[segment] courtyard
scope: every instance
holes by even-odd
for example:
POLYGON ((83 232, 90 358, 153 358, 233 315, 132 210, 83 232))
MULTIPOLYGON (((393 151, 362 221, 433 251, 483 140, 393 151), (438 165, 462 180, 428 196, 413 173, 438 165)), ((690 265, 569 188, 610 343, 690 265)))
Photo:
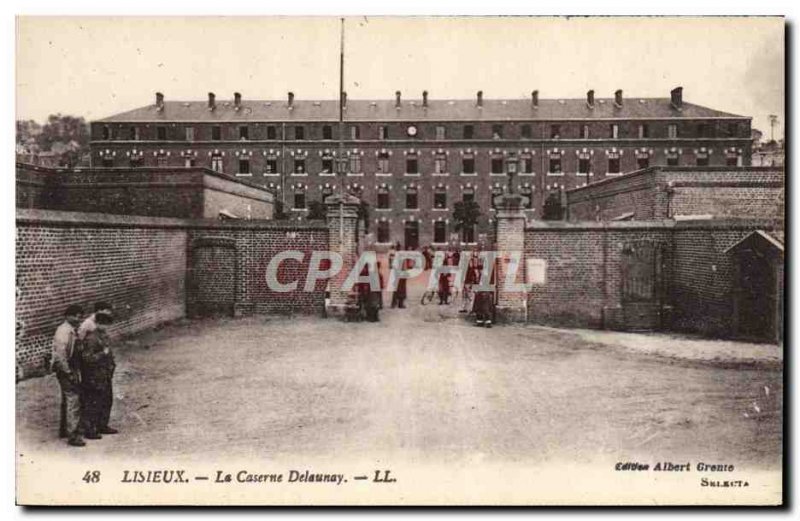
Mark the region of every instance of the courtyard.
MULTIPOLYGON (((246 459, 255 455, 314 458, 330 455, 409 461, 455 462, 471 459, 542 463, 566 460, 587 464, 606 460, 633 461, 664 457, 674 460, 726 461, 771 470, 779 469, 781 457, 782 359, 778 346, 702 340, 672 336, 555 329, 522 325, 477 328, 458 314, 456 306, 421 305, 415 293, 405 309, 384 309, 379 323, 351 323, 307 317, 257 317, 183 321, 120 341, 116 348, 115 403, 111 422, 122 432, 76 450, 103 457, 226 457, 246 459)), ((24 380, 17 385, 18 451, 29 455, 73 451, 57 438, 58 388, 53 376, 24 380)))

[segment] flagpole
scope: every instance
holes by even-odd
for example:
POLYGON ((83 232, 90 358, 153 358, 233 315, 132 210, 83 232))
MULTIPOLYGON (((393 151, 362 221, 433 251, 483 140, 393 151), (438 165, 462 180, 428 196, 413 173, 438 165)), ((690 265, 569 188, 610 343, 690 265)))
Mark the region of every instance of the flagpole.
POLYGON ((340 183, 340 248, 343 242, 343 203, 345 195, 344 186, 345 166, 343 144, 343 135, 344 131, 343 118, 344 76, 344 18, 341 18, 340 41, 340 58, 339 81, 339 129, 338 156, 340 183))

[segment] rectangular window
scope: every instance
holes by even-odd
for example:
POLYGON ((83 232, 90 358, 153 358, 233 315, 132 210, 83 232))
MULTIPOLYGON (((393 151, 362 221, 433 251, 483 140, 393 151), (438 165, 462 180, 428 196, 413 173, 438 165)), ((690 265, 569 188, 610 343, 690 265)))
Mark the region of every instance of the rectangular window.
POLYGON ((223 173, 223 159, 221 155, 212 155, 211 160, 211 169, 216 172, 223 173))
POLYGON ((162 126, 158 126, 157 129, 157 140, 163 141, 167 139, 167 131, 166 127, 162 126))
POLYGON ((105 157, 102 160, 102 167, 107 168, 111 168, 114 166, 114 162, 113 158, 105 157))
POLYGON ((332 132, 332 127, 329 125, 324 125, 322 129, 322 139, 327 140, 331 140, 333 139, 332 132))
POLYGON ((186 127, 185 130, 185 139, 188 141, 194 141, 195 137, 194 131, 194 127, 186 127))
POLYGON ((349 173, 362 173, 361 164, 361 157, 358 153, 353 153, 349 158, 349 173))
POLYGON ((532 130, 531 125, 527 124, 521 126, 521 137, 524 139, 530 139, 532 136, 532 130))
POLYGON ((389 139, 389 127, 384 125, 378 127, 378 139, 381 140, 385 140, 389 139))
POLYGON ((446 236, 446 221, 436 221, 434 224, 434 236, 433 243, 444 243, 447 241, 446 236))
POLYGON ((221 140, 221 127, 217 125, 211 127, 212 140, 221 140))
POLYGON ((304 174, 306 173, 306 169, 305 158, 295 158, 294 161, 294 173, 299 174, 304 174))
POLYGON ((649 157, 640 157, 638 158, 637 159, 637 165, 639 169, 644 169, 649 167, 649 157))
POLYGON ((475 161, 474 156, 464 156, 462 160, 462 173, 467 174, 473 174, 476 172, 475 167, 475 161))
POLYGON ((305 128, 302 126, 295 126, 294 129, 294 139, 297 140, 303 140, 305 137, 305 128))
POLYGON ((610 127, 611 138, 615 139, 619 138, 619 126, 616 124, 612 124, 610 127))
POLYGON ((526 156, 522 156, 520 162, 520 172, 524 174, 528 174, 533 173, 533 162, 532 157, 526 156))
POLYGON ((437 188, 434 193, 434 208, 439 209, 447 209, 447 194, 445 188, 437 188))
POLYGON ((268 126, 267 129, 267 139, 270 140, 275 140, 276 138, 276 127, 274 126, 268 126))
POLYGON ((418 209, 418 196, 417 189, 413 187, 409 187, 406 192, 406 209, 418 209))
POLYGON ((242 140, 249 140, 249 127, 247 126, 240 126, 239 129, 239 139, 242 140))
POLYGON ((738 166, 738 157, 735 155, 728 155, 726 158, 726 166, 738 166))
POLYGON ((729 123, 727 126, 728 136, 733 137, 737 137, 738 135, 738 127, 737 123, 729 123))
POLYGON ((360 139, 360 127, 355 125, 354 125, 350 127, 350 139, 352 140, 356 140, 360 139))
POLYGON ((581 135, 582 139, 589 139, 590 135, 589 130, 589 126, 587 125, 583 125, 581 129, 581 135))
POLYGON ((332 156, 323 156, 322 161, 322 173, 329 174, 334 172, 334 161, 332 156))
POLYGON ((250 160, 248 159, 240 159, 239 162, 239 173, 242 174, 250 174, 250 160))
POLYGON ((493 157, 491 159, 491 170, 490 170, 492 174, 500 174, 504 172, 503 167, 503 158, 493 157))
POLYGON ((503 125, 499 124, 496 124, 492 125, 492 138, 495 139, 501 139, 503 136, 503 125))
POLYGON ((188 168, 191 167, 195 167, 196 163, 195 159, 190 157, 186 157, 184 160, 184 166, 188 168))
POLYGON ((706 137, 708 132, 708 128, 706 124, 704 123, 700 123, 698 124, 697 125, 697 136, 700 137, 706 137))
POLYGON ((561 157, 560 156, 556 157, 551 157, 549 160, 549 173, 553 174, 557 174, 562 173, 561 157))
POLYGON ((306 196, 305 192, 294 192, 293 209, 306 209, 306 196))
POLYGON ((168 166, 168 161, 167 163, 168 157, 164 154, 159 154, 156 159, 156 165, 159 167, 164 167, 168 166))
POLYGON ((129 136, 130 140, 134 140, 135 141, 139 140, 139 131, 138 127, 132 126, 129 129, 129 136))
POLYGON ((699 154, 696 159, 696 162, 697 166, 708 166, 709 164, 709 158, 707 154, 699 154))
POLYGON ((110 130, 108 126, 103 126, 102 129, 102 139, 105 140, 109 140, 110 138, 110 130))
POLYGON ((462 201, 466 203, 467 202, 471 202, 475 200, 475 193, 474 188, 470 187, 465 187, 462 193, 462 201))
POLYGON ((640 124, 638 127, 638 137, 641 139, 650 137, 649 136, 649 126, 646 124, 640 124))
POLYGON ((390 230, 388 221, 379 221, 377 229, 377 241, 380 243, 390 243, 390 230))
POLYGON ((390 173, 389 164, 389 152, 380 152, 378 156, 378 172, 383 173, 390 173))
POLYGON ((269 174, 273 174, 278 172, 278 163, 277 159, 272 158, 268 158, 266 161, 265 166, 265 173, 269 174))
POLYGON ((590 159, 588 158, 579 158, 578 165, 578 173, 583 174, 588 174, 590 171, 590 159))
POLYGON ((679 164, 679 158, 677 153, 668 153, 667 156, 667 165, 670 166, 678 166, 679 164))
POLYGON ((418 165, 418 161, 416 156, 412 157, 406 157, 406 174, 415 174, 419 173, 418 165))
POLYGON ((463 130, 463 139, 473 139, 474 135, 474 126, 472 125, 464 125, 463 130))
POLYGON ((390 204, 389 189, 383 187, 378 190, 377 199, 377 208, 382 209, 390 209, 390 204))
POLYGON ((436 139, 438 140, 442 140, 446 139, 446 131, 444 126, 436 126, 435 133, 436 139))
POLYGON ((611 157, 608 161, 608 168, 607 172, 611 174, 615 174, 620 173, 620 159, 617 157, 611 157))
POLYGON ((550 128, 550 138, 553 139, 560 139, 561 129, 560 125, 551 125, 550 128))
POLYGON ((668 138, 673 139, 679 138, 678 137, 678 128, 676 124, 672 124, 668 125, 668 138))
POLYGON ((439 154, 437 153, 434 160, 434 172, 438 174, 442 174, 447 173, 447 156, 444 154, 439 154))

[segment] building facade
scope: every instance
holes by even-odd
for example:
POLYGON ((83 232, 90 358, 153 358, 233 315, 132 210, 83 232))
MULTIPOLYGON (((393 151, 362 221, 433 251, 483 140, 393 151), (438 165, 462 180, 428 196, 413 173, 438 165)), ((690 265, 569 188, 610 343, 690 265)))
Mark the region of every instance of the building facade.
POLYGON ((274 189, 291 219, 305 219, 311 201, 320 201, 341 187, 369 203, 370 234, 378 248, 397 242, 408 246, 482 243, 494 224, 493 198, 509 189, 509 173, 515 174, 514 187, 529 198, 525 209, 529 218, 542 218, 547 199, 562 204, 565 191, 650 166, 748 166, 751 161, 751 119, 684 102, 680 86, 664 98, 624 98, 621 89, 611 98, 596 98, 591 90, 584 99, 541 99, 535 90, 529 99, 487 100, 480 91, 473 100, 435 100, 424 91, 421 99, 404 100, 398 90, 393 100, 347 100, 346 93, 342 98, 343 125, 339 123, 340 106, 337 100, 297 101, 291 92, 285 100, 246 100, 237 92, 232 100, 220 102, 210 92, 207 101, 169 102, 158 92, 154 104, 92 122, 91 166, 109 168, 202 166, 274 189), (482 210, 477 229, 456 232, 453 219, 454 203, 474 199, 482 210))

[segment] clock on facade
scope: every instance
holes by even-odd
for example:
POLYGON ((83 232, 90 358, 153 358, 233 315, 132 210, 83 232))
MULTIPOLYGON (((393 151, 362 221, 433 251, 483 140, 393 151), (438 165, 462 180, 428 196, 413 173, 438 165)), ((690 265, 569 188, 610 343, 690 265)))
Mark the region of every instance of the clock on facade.
POLYGON ((412 137, 416 135, 417 133, 417 127, 414 125, 409 125, 407 128, 407 134, 412 137))

